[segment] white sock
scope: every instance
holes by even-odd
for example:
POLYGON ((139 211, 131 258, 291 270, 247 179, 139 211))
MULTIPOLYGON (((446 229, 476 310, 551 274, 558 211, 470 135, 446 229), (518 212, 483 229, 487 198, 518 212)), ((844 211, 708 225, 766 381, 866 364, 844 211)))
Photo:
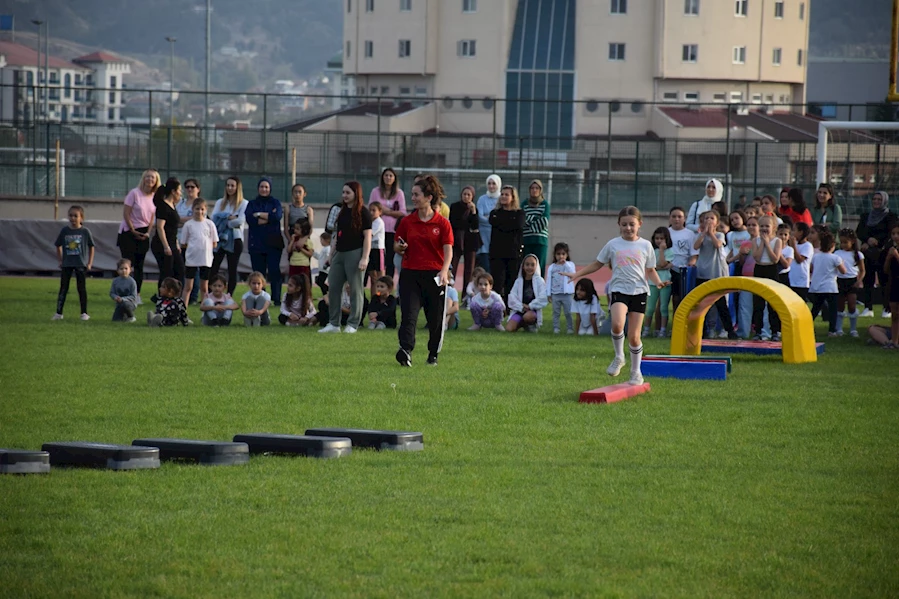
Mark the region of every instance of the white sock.
POLYGON ((612 338, 615 355, 616 359, 624 360, 624 334, 623 332, 618 335, 612 333, 612 338))
POLYGON ((643 345, 635 347, 633 346, 629 346, 631 357, 631 373, 639 373, 640 371, 641 364, 643 352, 643 345))

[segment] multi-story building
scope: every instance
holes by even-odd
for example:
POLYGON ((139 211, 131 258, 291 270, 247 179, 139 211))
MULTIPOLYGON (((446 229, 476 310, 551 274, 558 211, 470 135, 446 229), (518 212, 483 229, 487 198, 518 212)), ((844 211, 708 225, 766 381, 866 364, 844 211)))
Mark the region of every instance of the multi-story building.
POLYGON ((647 107, 648 102, 739 104, 743 105, 804 104, 810 0, 345 0, 343 74, 355 77, 357 96, 438 97, 436 127, 442 132, 479 133, 492 131, 496 119, 507 138, 546 138, 546 148, 574 135, 609 134, 609 110, 615 115, 612 134, 639 134, 653 129, 654 122, 665 118, 662 112, 647 107))
POLYGON ((104 52, 98 52, 69 61, 53 56, 48 59, 48 76, 46 82, 43 65, 44 57, 40 57, 42 64, 38 67, 38 52, 24 45, 0 40, 0 56, 4 56, 5 64, 0 60, 0 121, 18 123, 29 122, 35 119, 56 122, 95 123, 122 123, 124 76, 130 73, 130 64, 125 60, 104 52), (45 93, 47 110, 45 115, 44 110, 45 93))
POLYGON ((343 73, 343 53, 338 54, 329 59, 324 70, 325 75, 329 78, 329 92, 331 95, 330 102, 331 108, 336 110, 348 105, 350 96, 355 95, 355 85, 354 78, 343 73))

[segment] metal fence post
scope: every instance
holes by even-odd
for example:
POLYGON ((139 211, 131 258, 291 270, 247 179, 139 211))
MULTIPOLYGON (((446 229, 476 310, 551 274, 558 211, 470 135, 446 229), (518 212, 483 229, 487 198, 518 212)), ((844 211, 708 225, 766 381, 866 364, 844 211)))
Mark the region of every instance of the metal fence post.
POLYGON ((284 138, 284 149, 283 174, 285 182, 285 192, 283 196, 290 199, 287 201, 293 202, 292 197, 291 188, 293 184, 289 174, 292 170, 292 166, 290 163, 290 156, 289 147, 288 132, 283 132, 284 138))
POLYGON ((154 168, 152 161, 153 147, 153 94, 150 90, 148 104, 149 110, 148 133, 148 142, 147 163, 146 168, 154 168))
POLYGON ((640 158, 639 152, 640 144, 639 140, 636 141, 635 156, 634 183, 634 205, 637 206, 638 204, 639 178, 640 158))
POLYGON ((519 145, 518 173, 518 178, 517 185, 520 195, 521 193, 522 174, 523 154, 523 147, 524 137, 520 136, 518 141, 519 145))
POLYGON ((756 141, 754 151, 754 162, 753 185, 753 196, 757 195, 758 181, 758 172, 759 150, 759 143, 760 142, 756 141))
POLYGON ((172 148, 172 144, 173 130, 171 126, 167 128, 167 155, 166 164, 167 178, 172 176, 171 168, 172 148))
POLYGON ((611 209, 611 184, 612 162, 612 121, 611 102, 607 102, 607 164, 606 187, 606 194, 607 198, 606 203, 606 208, 611 209))
POLYGON ((495 172, 496 170, 497 148, 497 108, 498 102, 494 102, 493 106, 492 117, 492 171, 495 172))
POLYGON ((263 94, 263 114, 262 147, 262 153, 261 170, 262 174, 265 174, 267 169, 267 94, 263 94))
POLYGON ((379 173, 382 165, 381 160, 381 118, 382 116, 381 97, 377 96, 378 107, 376 129, 376 161, 377 165, 376 169, 379 173))

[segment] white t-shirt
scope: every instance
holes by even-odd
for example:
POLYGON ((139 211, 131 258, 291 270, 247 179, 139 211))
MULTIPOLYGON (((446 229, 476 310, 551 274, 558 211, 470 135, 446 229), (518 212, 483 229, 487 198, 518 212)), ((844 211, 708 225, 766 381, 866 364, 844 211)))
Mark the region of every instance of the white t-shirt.
MULTIPOLYGON (((794 260, 794 252, 791 246, 785 245, 782 249, 782 257, 787 259, 794 260)), ((778 274, 787 274, 791 271, 792 267, 792 261, 791 265, 784 268, 780 270, 778 274)))
POLYGON ((672 249, 675 255, 671 261, 673 269, 678 270, 687 267, 688 262, 691 257, 698 255, 699 250, 693 248, 695 237, 695 233, 688 229, 675 230, 670 227, 668 228, 672 239, 672 249))
POLYGON ((185 266, 192 267, 211 267, 213 259, 213 244, 219 241, 216 225, 209 219, 198 221, 191 219, 185 223, 182 229, 182 236, 181 243, 188 246, 185 253, 185 266))
POLYGON ((817 252, 812 259, 811 271, 812 269, 809 293, 838 293, 837 280, 838 268, 843 262, 841 258, 832 253, 822 252, 817 252))
MULTIPOLYGON (((756 264, 761 265, 772 265, 774 262, 768 252, 763 251, 760 258, 756 260, 756 264)), ((775 251, 776 245, 780 240, 775 237, 769 240, 768 244, 772 252, 775 251)), ((753 240, 754 249, 762 246, 763 241, 761 237, 758 237, 753 240)))
POLYGON ((378 217, 372 220, 372 238, 371 249, 385 249, 385 224, 381 217, 378 217))
POLYGON ((728 259, 733 259, 733 257, 739 254, 742 243, 751 239, 751 234, 746 230, 741 231, 731 231, 726 235, 727 241, 727 255, 728 259))
POLYGON ((808 288, 810 284, 810 269, 812 258, 815 254, 813 245, 808 241, 797 244, 796 249, 798 253, 807 259, 801 263, 796 262, 794 253, 794 261, 789 273, 789 281, 791 287, 804 288, 808 288))
POLYGON ((637 295, 650 292, 645 270, 656 267, 656 258, 654 249, 647 239, 638 238, 634 241, 628 241, 620 237, 616 237, 608 242, 597 256, 597 261, 610 266, 612 270, 612 276, 609 283, 609 292, 616 292, 628 295, 637 295))
POLYGON ((596 316, 596 321, 597 329, 599 328, 601 319, 600 315, 602 312, 597 296, 594 296, 591 302, 571 300, 571 311, 580 316, 580 327, 577 334, 586 335, 593 335, 593 330, 591 323, 591 314, 596 316))
POLYGON ((836 250, 834 254, 842 259, 843 263, 846 267, 846 274, 838 274, 838 278, 847 279, 853 279, 857 278, 859 272, 856 260, 857 258, 858 264, 862 264, 864 260, 864 256, 859 252, 854 260, 852 251, 840 250, 836 250))

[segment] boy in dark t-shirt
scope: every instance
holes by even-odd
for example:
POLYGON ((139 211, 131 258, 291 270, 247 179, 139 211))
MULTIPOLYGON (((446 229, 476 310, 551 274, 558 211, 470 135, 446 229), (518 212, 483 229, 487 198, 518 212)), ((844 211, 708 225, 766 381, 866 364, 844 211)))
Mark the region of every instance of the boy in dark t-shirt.
POLYGON ((55 242, 57 256, 61 272, 60 289, 58 295, 56 313, 51 320, 63 320, 63 310, 72 275, 76 276, 76 285, 79 295, 81 314, 80 319, 86 321, 90 318, 87 312, 86 273, 92 268, 95 250, 90 230, 82 226, 84 219, 84 211, 81 206, 73 205, 68 209, 68 217, 69 225, 63 227, 60 231, 55 242))

